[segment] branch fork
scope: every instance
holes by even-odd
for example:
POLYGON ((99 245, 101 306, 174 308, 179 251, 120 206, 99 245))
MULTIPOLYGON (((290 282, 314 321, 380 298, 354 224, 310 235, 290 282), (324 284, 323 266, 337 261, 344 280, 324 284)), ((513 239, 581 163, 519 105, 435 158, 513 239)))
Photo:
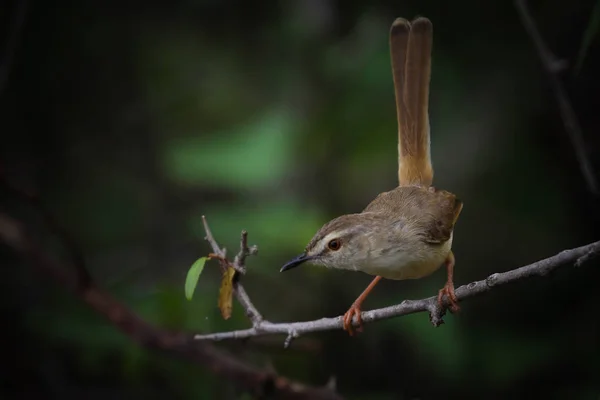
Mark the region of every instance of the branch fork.
POLYGON ((580 169, 589 191, 595 196, 600 196, 600 191, 595 171, 589 156, 582 129, 566 90, 559 76, 568 66, 568 62, 555 56, 544 41, 528 8, 526 0, 515 0, 515 5, 520 18, 525 29, 538 53, 543 69, 546 71, 551 89, 556 99, 558 108, 562 118, 564 127, 572 143, 580 169))
POLYGON ((213 251, 208 257, 218 258, 224 268, 230 267, 235 269, 236 273, 233 280, 233 286, 234 292, 238 301, 244 309, 246 315, 252 323, 253 329, 259 329, 263 321, 263 317, 254 305, 240 282, 240 275, 245 275, 247 269, 245 263, 247 257, 258 254, 258 248, 254 245, 249 247, 247 241, 247 231, 243 230, 241 234, 240 245, 240 249, 233 262, 229 261, 226 257, 226 249, 220 247, 218 243, 215 239, 209 227, 206 217, 203 214, 202 219, 204 228, 206 235, 205 239, 208 241, 213 251))

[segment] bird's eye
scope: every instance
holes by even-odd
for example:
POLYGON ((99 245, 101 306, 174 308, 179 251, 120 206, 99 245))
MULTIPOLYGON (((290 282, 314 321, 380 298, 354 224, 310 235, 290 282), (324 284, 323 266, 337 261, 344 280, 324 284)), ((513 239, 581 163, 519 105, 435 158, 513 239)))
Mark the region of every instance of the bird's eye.
POLYGON ((333 240, 329 241, 328 246, 329 249, 334 251, 338 250, 341 246, 341 243, 339 239, 331 239, 333 240))

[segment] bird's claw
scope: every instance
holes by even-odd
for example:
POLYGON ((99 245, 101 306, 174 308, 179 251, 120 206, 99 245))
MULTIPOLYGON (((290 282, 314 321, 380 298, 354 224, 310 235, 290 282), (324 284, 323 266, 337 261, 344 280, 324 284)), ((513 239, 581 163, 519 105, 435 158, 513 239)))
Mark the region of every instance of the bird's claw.
POLYGON ((355 332, 361 332, 363 328, 362 325, 361 310, 359 306, 354 303, 349 309, 343 316, 343 329, 348 332, 349 336, 353 336, 355 332), (353 324, 353 319, 356 314, 357 326, 354 331, 353 324))
POLYGON ((447 282, 445 286, 439 291, 438 296, 438 303, 440 307, 444 308, 443 298, 445 294, 448 300, 448 308, 452 313, 456 313, 460 310, 460 306, 458 304, 458 300, 455 294, 454 286, 451 282, 447 282))

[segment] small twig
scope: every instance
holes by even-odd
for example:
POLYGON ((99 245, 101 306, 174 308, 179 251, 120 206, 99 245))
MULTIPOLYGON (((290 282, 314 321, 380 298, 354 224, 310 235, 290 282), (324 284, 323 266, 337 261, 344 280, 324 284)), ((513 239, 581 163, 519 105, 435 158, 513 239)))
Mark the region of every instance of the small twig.
MULTIPOLYGON (((587 261, 600 252, 600 241, 577 248, 563 251, 552 257, 506 272, 492 274, 483 280, 477 281, 462 286, 455 290, 458 299, 464 299, 488 292, 493 288, 533 276, 545 276, 552 271, 563 265, 572 265, 587 261)), ((306 333, 322 331, 342 329, 342 315, 334 318, 324 318, 317 320, 302 322, 280 323, 273 323, 265 321, 260 325, 260 329, 255 328, 219 333, 196 335, 194 339, 203 340, 211 340, 244 339, 258 336, 278 334, 287 335, 286 342, 291 341, 290 332, 294 332, 292 339, 306 333)), ((362 313, 362 322, 366 323, 421 312, 429 312, 431 321, 435 327, 442 323, 443 312, 437 304, 437 296, 419 300, 406 300, 399 304, 362 313)))
POLYGON ((597 196, 599 194, 597 180, 591 163, 587 153, 582 131, 576 115, 571 104, 565 89, 559 78, 559 73, 565 68, 565 63, 557 60, 557 59, 548 48, 536 26, 535 22, 531 16, 524 0, 515 0, 515 4, 523 25, 534 44, 541 60, 543 67, 547 73, 552 90, 556 98, 565 129, 570 137, 573 146, 584 178, 591 193, 597 196))
MULTIPOLYGON (((244 262, 247 255, 257 254, 257 247, 248 248, 247 243, 247 232, 243 230, 241 237, 240 253, 235 257, 235 261, 232 263, 227 260, 224 255, 226 253, 220 247, 212 234, 205 216, 202 216, 202 219, 206 235, 205 239, 208 241, 214 253, 220 257, 220 259, 225 261, 238 272, 243 270, 245 273, 246 268, 244 262)), ((263 321, 263 317, 253 304, 244 288, 240 282, 239 275, 233 283, 234 292, 238 301, 244 310, 246 315, 251 321, 254 328, 258 327, 263 321)))
POLYGON ((213 250, 213 252, 220 256, 221 258, 225 258, 225 254, 220 247, 214 238, 210 229, 208 225, 206 217, 203 214, 202 219, 203 223, 205 232, 206 233, 205 240, 207 240, 213 250))
POLYGON ((247 242, 247 238, 248 234, 246 230, 243 230, 241 234, 240 247, 240 251, 236 256, 234 260, 234 265, 240 273, 245 274, 246 270, 245 259, 246 261, 247 256, 253 255, 257 254, 258 250, 257 246, 251 246, 249 249, 247 242))
POLYGON ((574 264, 577 268, 581 266, 585 263, 596 257, 600 252, 600 243, 596 243, 596 245, 592 246, 588 251, 576 260, 574 264))
MULTIPOLYGON (((429 317, 430 321, 434 327, 438 327, 444 323, 443 317, 445 316, 447 308, 446 305, 441 306, 438 301, 429 302, 427 311, 429 312, 429 317)), ((447 298, 445 296, 444 301, 447 302, 447 298)))
POLYGON ((285 349, 289 348, 293 340, 298 337, 298 335, 296 331, 290 331, 287 336, 284 342, 284 347, 285 349))

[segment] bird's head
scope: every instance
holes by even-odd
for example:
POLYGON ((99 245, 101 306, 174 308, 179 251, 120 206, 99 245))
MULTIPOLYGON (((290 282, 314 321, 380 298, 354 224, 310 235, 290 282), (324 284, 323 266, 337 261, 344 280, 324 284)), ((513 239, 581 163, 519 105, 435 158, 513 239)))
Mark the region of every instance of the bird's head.
POLYGON ((289 261, 281 268, 281 272, 294 268, 306 262, 331 268, 347 269, 361 259, 363 255, 367 253, 370 246, 369 234, 373 231, 373 223, 377 218, 369 213, 342 215, 330 221, 320 228, 307 245, 304 252, 289 261))

